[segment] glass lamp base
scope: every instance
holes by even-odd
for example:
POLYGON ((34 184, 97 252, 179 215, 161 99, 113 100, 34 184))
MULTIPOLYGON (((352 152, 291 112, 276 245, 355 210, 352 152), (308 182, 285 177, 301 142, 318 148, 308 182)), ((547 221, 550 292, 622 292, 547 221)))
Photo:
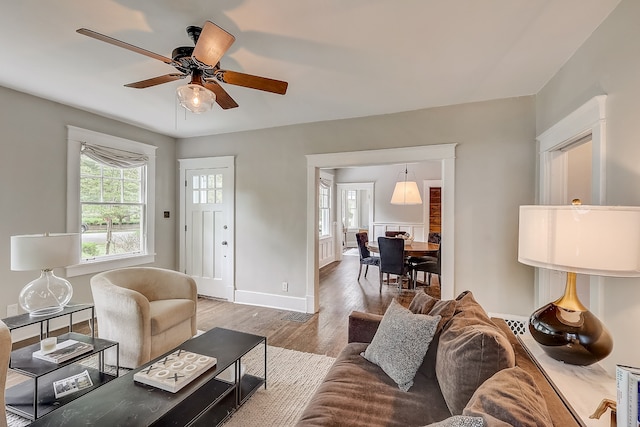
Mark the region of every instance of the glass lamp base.
POLYGON ((58 277, 53 274, 52 270, 42 270, 40 277, 29 283, 23 288, 19 295, 19 303, 22 308, 32 316, 41 316, 53 314, 61 311, 71 299, 73 293, 73 289, 71 285, 67 280, 58 277))
POLYGON ((603 359, 611 353, 613 346, 612 338, 607 330, 598 318, 589 311, 579 311, 569 310, 558 306, 554 302, 546 305, 534 312, 529 321, 529 329, 533 337, 550 357, 574 365, 590 365, 603 359))

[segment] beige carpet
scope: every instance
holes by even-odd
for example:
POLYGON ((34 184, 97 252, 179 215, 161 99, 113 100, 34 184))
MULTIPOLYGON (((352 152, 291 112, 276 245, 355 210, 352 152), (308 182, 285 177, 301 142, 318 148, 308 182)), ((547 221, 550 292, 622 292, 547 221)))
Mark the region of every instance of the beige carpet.
MULTIPOLYGON (((332 365, 335 359, 327 356, 295 351, 271 346, 267 346, 267 389, 261 387, 223 426, 228 427, 276 426, 281 427, 294 425, 306 405, 332 365)), ((263 347, 261 346, 248 353, 242 360, 244 372, 262 376, 264 367, 264 356, 263 347)), ((7 418, 9 427, 20 427, 28 424, 28 420, 8 413, 7 418)))

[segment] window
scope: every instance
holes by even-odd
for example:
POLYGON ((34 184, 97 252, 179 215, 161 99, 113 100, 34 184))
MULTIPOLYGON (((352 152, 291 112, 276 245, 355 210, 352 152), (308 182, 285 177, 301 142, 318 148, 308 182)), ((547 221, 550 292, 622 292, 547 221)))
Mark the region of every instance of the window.
POLYGON ((210 174, 208 175, 197 175, 193 176, 193 190, 192 199, 193 204, 218 204, 223 203, 223 174, 210 174))
POLYGON ((358 191, 356 190, 346 190, 345 193, 345 220, 347 228, 359 228, 359 214, 358 191))
POLYGON ((67 268, 67 275, 72 276, 91 273, 108 269, 154 262, 153 218, 154 206, 155 147, 144 144, 69 126, 68 131, 68 192, 67 231, 72 232, 81 232, 82 256, 80 265, 67 268))
POLYGON ((143 243, 145 214, 145 201, 144 186, 145 166, 133 168, 120 168, 102 164, 81 153, 80 168, 80 185, 82 260, 92 260, 113 255, 140 254, 144 249, 143 243))
POLYGON ((330 187, 325 183, 321 181, 319 188, 319 236, 322 237, 331 236, 330 223, 330 213, 331 215, 330 207, 330 187))

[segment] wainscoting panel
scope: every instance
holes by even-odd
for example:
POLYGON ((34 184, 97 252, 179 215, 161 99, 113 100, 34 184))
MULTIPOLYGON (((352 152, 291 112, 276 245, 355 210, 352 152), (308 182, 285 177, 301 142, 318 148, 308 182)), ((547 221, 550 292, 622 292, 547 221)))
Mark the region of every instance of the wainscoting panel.
POLYGON ((382 223, 374 222, 374 236, 372 239, 370 236, 369 240, 377 240, 377 238, 381 236, 385 236, 385 231, 399 231, 408 232, 415 240, 420 241, 426 241, 427 234, 425 231, 425 224, 423 223, 410 224, 406 223, 382 223))
POLYGON ((318 255, 319 259, 319 266, 320 268, 327 265, 335 260, 335 240, 333 236, 329 237, 321 238, 319 241, 318 255))

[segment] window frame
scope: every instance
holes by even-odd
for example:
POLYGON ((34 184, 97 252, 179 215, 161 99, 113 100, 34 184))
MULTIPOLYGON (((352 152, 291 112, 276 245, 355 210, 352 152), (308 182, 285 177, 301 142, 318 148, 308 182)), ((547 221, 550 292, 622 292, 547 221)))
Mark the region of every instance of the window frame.
POLYGON ((145 243, 145 248, 141 253, 109 256, 108 258, 91 260, 82 260, 78 265, 66 267, 65 275, 69 277, 95 273, 111 269, 132 266, 155 262, 155 189, 156 147, 151 145, 67 125, 67 232, 78 233, 81 226, 80 171, 81 147, 83 142, 144 154, 148 157, 147 165, 143 168, 145 192, 144 208, 145 222, 142 239, 145 243))
POLYGON ((332 205, 331 201, 332 193, 332 188, 330 183, 326 183, 321 180, 319 184, 318 192, 319 196, 318 201, 318 206, 320 222, 322 222, 323 216, 324 218, 323 212, 326 212, 327 216, 327 230, 323 230, 327 233, 326 234, 322 234, 323 229, 318 230, 318 234, 319 238, 327 238, 332 236, 331 221, 331 213, 332 205), (327 193, 326 195, 327 203, 327 207, 322 207, 320 200, 323 197, 322 190, 326 189, 327 193))

